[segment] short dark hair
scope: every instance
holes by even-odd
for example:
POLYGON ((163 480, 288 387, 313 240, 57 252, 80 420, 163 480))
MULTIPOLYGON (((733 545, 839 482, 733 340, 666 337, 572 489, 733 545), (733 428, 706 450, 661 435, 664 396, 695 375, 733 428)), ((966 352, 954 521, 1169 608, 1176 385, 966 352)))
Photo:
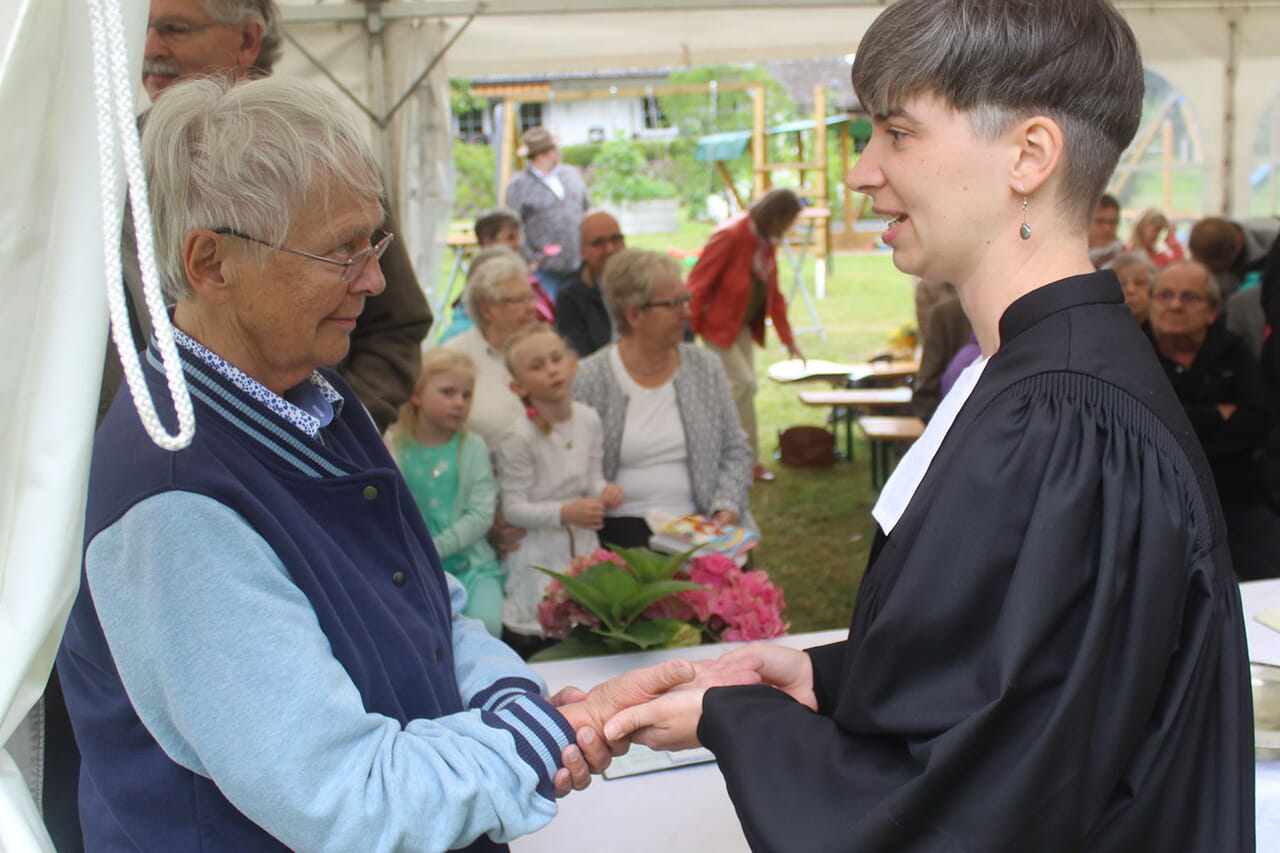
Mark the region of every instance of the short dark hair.
POLYGON ((954 108, 968 114, 976 134, 992 139, 1026 118, 1042 114, 1056 121, 1065 137, 1061 208, 1064 214, 1086 224, 1122 152, 1134 136, 1140 120, 1144 87, 1141 57, 1132 30, 1109 0, 899 0, 877 17, 859 45, 852 71, 853 86, 864 108, 874 115, 887 115, 909 98, 934 93, 954 108))
POLYGON ((1116 197, 1108 193, 1103 192, 1099 198, 1095 208, 1108 208, 1118 210, 1120 209, 1120 203, 1116 197))
POLYGON ((1191 229, 1188 240, 1188 248, 1193 259, 1202 263, 1212 271, 1223 271, 1229 269, 1239 253, 1242 246, 1241 238, 1236 225, 1229 220, 1219 217, 1206 217, 1196 222, 1191 229))
POLYGON ((759 232, 770 237, 780 237, 782 229, 789 225, 803 208, 799 198, 793 190, 786 188, 773 188, 766 192, 750 206, 750 215, 759 232))
POLYGON ((474 226, 474 231, 478 242, 483 245, 488 241, 496 238, 505 225, 512 224, 520 228, 521 224, 519 217, 513 210, 506 208, 497 208, 485 213, 476 220, 474 226))

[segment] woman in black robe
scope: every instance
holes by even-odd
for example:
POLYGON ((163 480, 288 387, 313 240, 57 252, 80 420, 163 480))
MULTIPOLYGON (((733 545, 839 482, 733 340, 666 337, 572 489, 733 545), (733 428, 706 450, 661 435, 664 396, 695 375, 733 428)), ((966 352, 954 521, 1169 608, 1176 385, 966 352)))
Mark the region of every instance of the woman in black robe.
POLYGON ((1141 115, 1142 67, 1133 33, 1107 0, 899 0, 878 17, 855 54, 853 85, 873 119, 874 135, 848 179, 890 221, 884 238, 903 272, 955 284, 983 353, 958 381, 887 485, 873 513, 882 527, 845 642, 801 652, 759 644, 730 655, 764 659, 766 685, 675 692, 614 717, 605 730, 665 749, 702 743, 715 752, 752 849, 775 851, 1242 851, 1254 849, 1251 705, 1242 615, 1211 475, 1185 416, 1127 308, 1113 272, 1092 273, 1085 237, 1093 207, 1141 115))

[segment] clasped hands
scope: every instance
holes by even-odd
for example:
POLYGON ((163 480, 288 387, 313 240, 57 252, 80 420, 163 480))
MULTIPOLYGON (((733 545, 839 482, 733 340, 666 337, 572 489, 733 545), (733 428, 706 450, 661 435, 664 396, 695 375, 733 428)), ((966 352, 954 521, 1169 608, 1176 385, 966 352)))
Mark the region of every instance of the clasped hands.
POLYGON ((602 773, 613 757, 625 753, 633 741, 658 750, 678 750, 700 746, 697 735, 704 694, 709 687, 762 684, 773 686, 815 711, 817 707, 809 656, 802 651, 767 643, 754 643, 709 661, 673 660, 618 676, 587 691, 567 686, 550 699, 577 734, 577 742, 566 747, 562 755, 563 766, 553 779, 558 797, 588 787, 591 773, 602 773))

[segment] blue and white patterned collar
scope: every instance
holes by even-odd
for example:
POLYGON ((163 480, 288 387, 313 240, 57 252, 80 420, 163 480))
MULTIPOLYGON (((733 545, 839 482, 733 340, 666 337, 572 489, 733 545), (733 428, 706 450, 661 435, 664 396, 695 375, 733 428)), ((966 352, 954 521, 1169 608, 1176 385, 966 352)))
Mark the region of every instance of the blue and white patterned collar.
POLYGON ((229 381, 250 398, 291 424, 310 437, 315 438, 321 428, 328 426, 341 410, 344 400, 340 393, 318 372, 313 371, 307 379, 287 392, 289 399, 276 394, 174 326, 174 334, 176 343, 196 356, 199 360, 229 381))

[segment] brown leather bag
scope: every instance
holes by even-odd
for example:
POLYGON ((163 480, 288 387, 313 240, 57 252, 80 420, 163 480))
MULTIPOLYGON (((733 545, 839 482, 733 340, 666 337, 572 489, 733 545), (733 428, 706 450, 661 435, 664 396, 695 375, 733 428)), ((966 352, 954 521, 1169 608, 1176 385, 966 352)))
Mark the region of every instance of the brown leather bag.
POLYGON ((781 463, 789 467, 810 467, 831 468, 834 463, 834 437, 827 429, 815 426, 795 426, 779 432, 779 443, 781 463))

